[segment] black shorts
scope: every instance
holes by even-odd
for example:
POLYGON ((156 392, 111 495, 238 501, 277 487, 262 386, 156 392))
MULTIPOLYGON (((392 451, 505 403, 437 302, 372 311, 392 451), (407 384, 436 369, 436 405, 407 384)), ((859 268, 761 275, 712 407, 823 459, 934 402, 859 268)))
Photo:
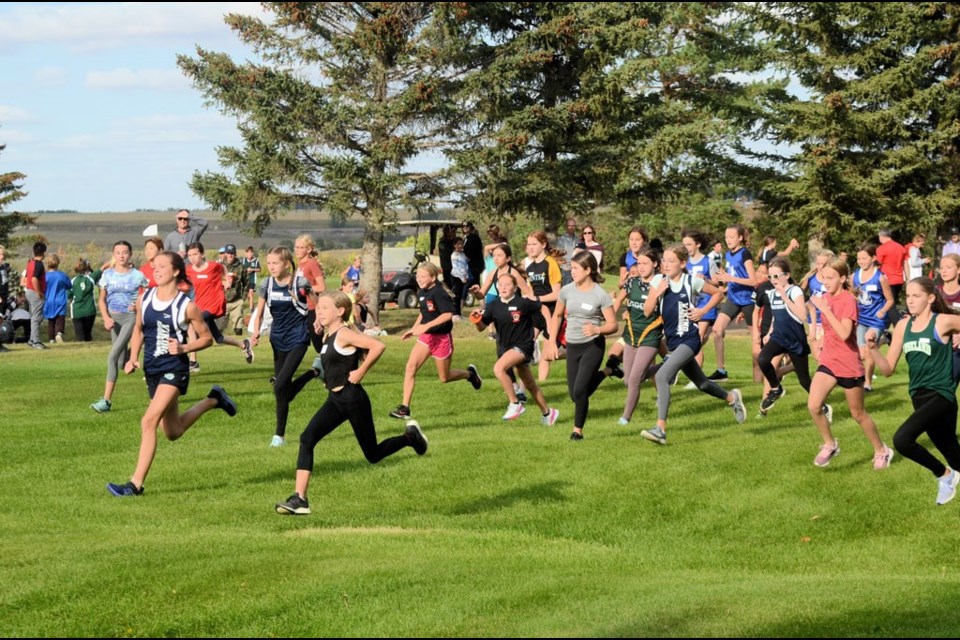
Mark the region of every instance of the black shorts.
POLYGON ((533 343, 531 342, 521 345, 517 345, 506 347, 497 346, 497 357, 498 359, 504 355, 508 351, 516 351, 524 356, 524 361, 521 365, 531 365, 533 358, 533 343))
POLYGON ((738 305, 727 297, 720 306, 719 313, 726 315, 733 321, 742 312, 746 326, 752 326, 753 313, 755 306, 754 304, 742 305, 738 305))
POLYGON ((175 386, 180 392, 181 396, 186 394, 189 386, 189 371, 184 371, 180 372, 174 372, 150 374, 145 375, 149 397, 152 401, 159 384, 175 386))
POLYGON ((247 291, 256 291, 256 287, 257 285, 256 281, 252 278, 251 277, 248 281, 247 287, 247 291))
POLYGON ((836 381, 838 386, 845 389, 851 389, 864 386, 865 381, 865 377, 863 376, 855 378, 847 378, 837 377, 827 366, 820 365, 815 372, 821 372, 833 377, 836 381))
POLYGON ((221 344, 224 342, 224 338, 220 330, 216 325, 216 320, 219 319, 207 311, 202 311, 202 318, 206 324, 216 344, 221 344))

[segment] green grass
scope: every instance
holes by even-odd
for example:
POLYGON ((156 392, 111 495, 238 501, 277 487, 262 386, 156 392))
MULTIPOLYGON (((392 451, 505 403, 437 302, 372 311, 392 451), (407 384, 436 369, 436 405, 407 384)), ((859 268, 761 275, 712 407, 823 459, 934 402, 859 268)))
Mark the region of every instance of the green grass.
MULTIPOLYGON (((297 446, 269 450, 275 404, 267 380, 272 373, 270 348, 261 346, 254 366, 245 366, 237 349, 215 348, 201 354, 202 372, 193 378, 186 403, 202 397, 212 383, 223 383, 242 407, 237 419, 211 412, 179 442, 162 441, 143 498, 116 500, 104 490, 105 481, 123 481, 133 471, 146 395, 139 375, 121 378, 111 414, 97 415, 87 407, 102 391, 106 344, 57 346, 42 354, 22 347, 0 357, 3 413, 0 423, 0 635, 12 636, 952 636, 960 629, 959 503, 934 507, 936 483, 924 469, 898 457, 889 471, 873 472, 870 447, 836 394, 836 431, 844 450, 826 470, 811 465, 819 443, 795 379, 788 379, 788 394, 765 420, 754 419, 761 391, 749 378, 749 346, 743 337, 730 338, 731 370, 750 407, 748 422, 737 427, 729 410, 713 398, 676 387, 668 447, 657 447, 638 436, 655 415, 653 390, 646 386, 632 426, 616 427, 625 391, 610 380, 594 396, 583 443, 568 441, 572 409, 560 364, 544 389, 562 413, 557 427, 542 428, 534 409, 512 424, 499 421, 506 401, 491 375, 494 344, 458 324, 455 367, 476 361, 488 380, 479 394, 463 382, 442 386, 429 366, 421 372, 412 408, 430 439, 430 452, 422 459, 407 449, 375 466, 365 462, 348 425, 317 445, 310 517, 278 517, 272 505, 292 493, 297 446)), ((401 373, 410 345, 389 336, 387 353, 366 381, 381 438, 402 431, 402 423, 385 416, 399 400, 401 373)), ((909 410, 904 374, 878 383, 867 404, 887 442, 909 410)), ((313 384, 294 403, 287 433, 293 441, 326 395, 313 384)))

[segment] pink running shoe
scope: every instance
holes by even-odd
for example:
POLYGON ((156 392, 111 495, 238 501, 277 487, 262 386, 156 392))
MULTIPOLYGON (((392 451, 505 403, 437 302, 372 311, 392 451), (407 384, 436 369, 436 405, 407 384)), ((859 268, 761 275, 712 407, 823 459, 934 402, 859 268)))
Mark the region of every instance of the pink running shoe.
POLYGON ((839 454, 840 448, 837 440, 834 440, 833 445, 826 444, 822 445, 818 454, 815 458, 813 464, 819 467, 826 467, 835 456, 839 454))

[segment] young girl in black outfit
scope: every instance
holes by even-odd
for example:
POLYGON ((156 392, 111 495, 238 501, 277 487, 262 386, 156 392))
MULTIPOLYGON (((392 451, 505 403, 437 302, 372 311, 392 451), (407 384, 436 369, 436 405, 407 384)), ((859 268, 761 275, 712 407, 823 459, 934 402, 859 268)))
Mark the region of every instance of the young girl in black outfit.
POLYGON ((514 368, 527 389, 532 395, 541 412, 541 423, 548 426, 553 425, 559 416, 559 411, 549 408, 542 392, 536 383, 529 366, 533 358, 534 342, 534 321, 541 313, 541 302, 518 296, 516 277, 506 273, 500 276, 497 285, 499 296, 482 310, 476 308, 470 315, 478 331, 483 331, 491 322, 495 325, 497 336, 497 349, 498 359, 494 367, 494 373, 504 390, 510 402, 502 419, 511 420, 518 418, 525 410, 507 372, 514 368))
POLYGON ((273 319, 270 332, 270 342, 274 356, 274 392, 276 400, 276 430, 270 444, 271 448, 285 445, 285 432, 289 410, 289 405, 308 382, 316 378, 317 370, 311 369, 294 380, 294 376, 303 359, 310 342, 310 331, 306 288, 308 284, 305 278, 294 276, 293 257, 286 247, 275 247, 267 254, 266 265, 270 276, 261 282, 258 293, 259 299, 250 340, 253 346, 258 346, 260 329, 265 308, 269 308, 273 319))
POLYGON ((320 355, 325 385, 329 392, 327 400, 310 421, 301 437, 296 476, 296 491, 287 501, 276 504, 276 512, 283 515, 305 515, 311 512, 307 497, 308 487, 314 464, 314 449, 320 440, 345 421, 349 421, 366 459, 371 463, 376 463, 407 446, 412 447, 418 455, 425 455, 428 443, 417 422, 408 420, 404 435, 392 437, 378 443, 369 398, 360 382, 386 349, 382 342, 344 326, 352 311, 352 304, 346 294, 335 290, 319 297, 316 308, 316 320, 326 332, 320 355), (361 351, 367 352, 361 363, 361 351))

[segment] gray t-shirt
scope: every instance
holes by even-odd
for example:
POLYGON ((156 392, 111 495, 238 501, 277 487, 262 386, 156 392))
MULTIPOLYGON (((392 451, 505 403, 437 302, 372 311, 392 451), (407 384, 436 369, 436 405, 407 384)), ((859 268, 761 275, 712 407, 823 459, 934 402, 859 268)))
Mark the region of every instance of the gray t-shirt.
POLYGON ((599 326, 605 324, 603 309, 613 306, 613 301, 610 295, 598 284, 588 291, 582 291, 577 288, 576 284, 572 283, 561 288, 558 299, 564 303, 567 311, 567 319, 566 338, 568 344, 584 344, 593 341, 597 336, 586 336, 583 332, 583 327, 586 322, 599 326))
POLYGON ((199 242, 203 234, 207 229, 209 224, 204 218, 190 216, 190 226, 185 234, 180 234, 176 229, 168 234, 164 241, 164 250, 185 254, 189 245, 195 242, 199 242))

